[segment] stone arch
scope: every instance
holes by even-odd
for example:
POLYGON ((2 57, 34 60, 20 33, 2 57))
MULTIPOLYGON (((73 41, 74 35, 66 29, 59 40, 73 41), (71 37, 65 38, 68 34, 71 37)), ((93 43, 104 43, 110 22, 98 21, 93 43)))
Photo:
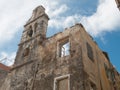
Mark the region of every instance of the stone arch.
POLYGON ((33 33, 32 26, 30 26, 28 30, 27 35, 30 37, 32 37, 33 33))
POLYGON ((37 29, 38 23, 35 23, 34 26, 34 33, 38 32, 37 31, 37 29))

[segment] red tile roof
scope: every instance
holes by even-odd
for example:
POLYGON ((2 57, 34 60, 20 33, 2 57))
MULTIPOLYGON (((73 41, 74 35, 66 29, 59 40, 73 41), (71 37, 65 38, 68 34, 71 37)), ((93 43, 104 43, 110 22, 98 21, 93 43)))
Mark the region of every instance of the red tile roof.
POLYGON ((10 71, 11 68, 1 63, 0 64, 0 69, 7 71, 10 71))

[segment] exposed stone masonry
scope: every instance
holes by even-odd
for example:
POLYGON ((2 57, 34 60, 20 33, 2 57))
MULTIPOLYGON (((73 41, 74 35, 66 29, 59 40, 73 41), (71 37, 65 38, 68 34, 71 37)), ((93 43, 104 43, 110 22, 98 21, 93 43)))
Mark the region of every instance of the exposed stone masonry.
POLYGON ((110 61, 106 52, 101 51, 90 35, 86 32, 84 27, 79 23, 71 27, 64 30, 64 31, 54 35, 51 37, 46 37, 46 34, 48 22, 49 18, 45 12, 45 11, 44 7, 40 6, 33 11, 32 17, 28 20, 28 21, 24 27, 24 30, 22 36, 17 53, 17 54, 14 65, 10 72, 9 72, 7 77, 5 78, 4 83, 0 84, 1 85, 0 90, 120 90, 120 79, 119 74, 115 69, 110 62, 110 61), (106 65, 106 69, 105 67, 104 65, 106 65))

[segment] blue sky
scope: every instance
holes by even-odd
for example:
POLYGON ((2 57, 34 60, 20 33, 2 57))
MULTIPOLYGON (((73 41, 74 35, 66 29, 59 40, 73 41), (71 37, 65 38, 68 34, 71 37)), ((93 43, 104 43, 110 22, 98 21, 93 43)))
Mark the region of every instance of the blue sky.
POLYGON ((110 59, 112 63, 117 69, 120 73, 120 64, 119 66, 120 60, 119 62, 120 57, 119 53, 120 53, 120 27, 119 22, 120 24, 120 12, 117 7, 115 1, 116 0, 0 0, 0 21, 1 19, 0 25, 1 29, 0 30, 0 60, 4 59, 5 57, 10 58, 8 59, 12 61, 4 61, 5 64, 11 65, 14 61, 18 46, 17 45, 19 44, 22 33, 24 29, 24 25, 30 17, 32 14, 32 10, 39 5, 43 5, 46 9, 46 12, 50 18, 48 27, 47 36, 51 36, 56 33, 62 31, 66 28, 71 26, 78 22, 83 24, 86 30, 96 41, 101 49, 107 52, 108 52, 110 59))

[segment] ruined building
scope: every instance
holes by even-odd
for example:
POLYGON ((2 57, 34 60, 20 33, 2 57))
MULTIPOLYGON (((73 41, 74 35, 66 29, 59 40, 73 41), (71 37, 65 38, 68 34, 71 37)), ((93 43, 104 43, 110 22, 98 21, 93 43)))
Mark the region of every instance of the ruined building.
POLYGON ((120 0, 115 0, 117 4, 117 6, 119 9, 120 11, 120 0))
POLYGON ((110 62, 109 58, 106 52, 100 50, 98 46, 94 40, 92 38, 85 30, 85 29, 82 24, 77 24, 51 37, 46 37, 46 35, 48 23, 49 18, 45 11, 44 7, 40 6, 33 11, 32 17, 28 20, 28 21, 24 27, 24 29, 17 53, 17 54, 14 65, 10 72, 9 72, 7 77, 2 84, 0 88, 0 90, 120 90, 119 85, 120 87, 120 76, 119 74, 110 62))

